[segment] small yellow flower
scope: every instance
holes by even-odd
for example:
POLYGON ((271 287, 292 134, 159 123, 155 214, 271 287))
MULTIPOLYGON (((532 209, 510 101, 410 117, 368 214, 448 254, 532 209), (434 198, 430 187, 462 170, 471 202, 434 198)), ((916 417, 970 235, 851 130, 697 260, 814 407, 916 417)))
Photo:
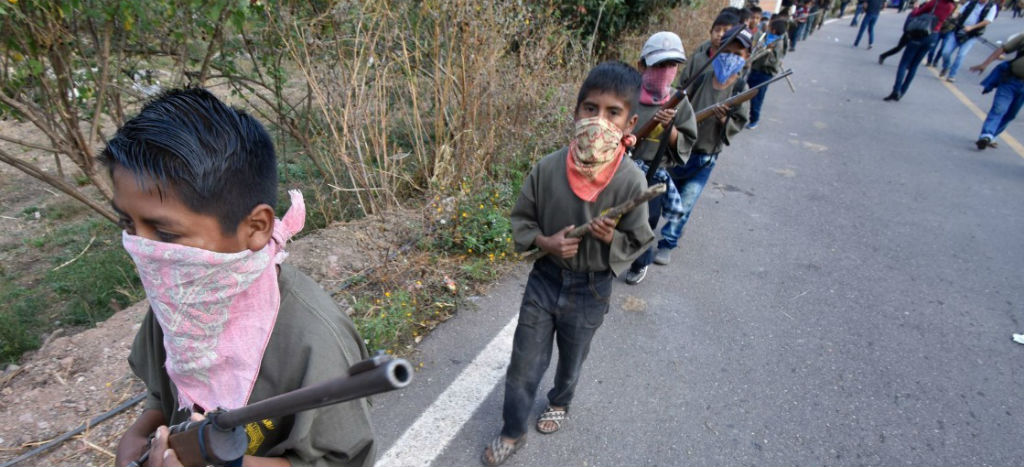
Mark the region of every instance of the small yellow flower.
POLYGON ((466 250, 469 252, 467 253, 473 253, 473 250, 471 249, 466 250))
POLYGON ((385 292, 385 297, 390 298, 391 296, 390 292, 385 292))
POLYGON ((483 209, 484 207, 484 205, 483 204, 479 204, 479 209, 483 209))
POLYGON ((462 212, 462 217, 468 217, 468 213, 466 212, 462 212))
POLYGON ((412 315, 411 313, 407 312, 406 315, 406 317, 411 317, 412 315))
POLYGON ((422 286, 422 282, 418 280, 415 282, 417 286, 422 286))

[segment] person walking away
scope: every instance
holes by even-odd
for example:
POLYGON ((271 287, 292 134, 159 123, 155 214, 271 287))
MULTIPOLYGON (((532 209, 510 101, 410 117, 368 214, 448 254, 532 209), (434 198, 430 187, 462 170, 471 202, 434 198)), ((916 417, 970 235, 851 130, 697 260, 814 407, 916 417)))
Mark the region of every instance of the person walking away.
POLYGON ((851 27, 855 27, 858 26, 858 19, 860 15, 863 11, 863 2, 858 1, 855 7, 854 15, 850 24, 851 27))
POLYGON ((947 81, 952 83, 964 57, 971 49, 979 36, 983 34, 987 25, 994 21, 998 8, 995 0, 970 0, 958 10, 958 21, 954 30, 945 34, 946 43, 942 53, 942 69, 939 74, 940 78, 945 76, 947 81), (953 50, 957 50, 956 58, 952 59, 953 50))
MULTIPOLYGON (((681 63, 686 61, 681 39, 675 33, 664 31, 652 35, 644 45, 637 66, 642 75, 642 87, 637 111, 638 121, 642 126, 653 119, 660 124, 642 140, 638 142, 633 154, 634 163, 647 175, 662 145, 662 138, 666 138, 665 151, 656 171, 647 178, 651 184, 662 183, 666 185, 667 192, 648 202, 650 228, 655 229, 663 216, 669 223, 683 214, 682 200, 667 170, 685 162, 697 137, 697 127, 695 115, 688 99, 684 97, 675 108, 661 109, 676 91, 671 85, 681 63)), ((636 284, 643 280, 651 263, 669 264, 671 250, 659 248, 656 254, 653 247, 648 249, 634 261, 624 278, 627 284, 636 284)), ((678 239, 669 239, 674 247, 678 239)))
MULTIPOLYGON (((784 40, 785 23, 781 21, 773 21, 770 25, 770 31, 764 38, 765 46, 770 48, 769 52, 751 64, 751 70, 747 80, 748 86, 752 88, 771 79, 782 70, 782 59, 785 55, 786 51, 784 40)), ((747 125, 747 129, 755 129, 759 123, 763 103, 766 95, 767 87, 760 89, 757 95, 751 100, 750 109, 750 120, 747 125)))
POLYGON ((874 28, 886 0, 865 0, 863 3, 864 17, 861 23, 859 31, 853 44, 854 49, 858 46, 866 29, 868 32, 868 51, 872 48, 874 40, 874 28))
POLYGON ((1017 53, 1014 58, 997 66, 983 82, 985 88, 984 92, 990 92, 993 86, 996 90, 992 105, 982 126, 981 133, 976 143, 977 149, 982 150, 988 147, 996 147, 995 138, 999 136, 1017 115, 1024 102, 1024 33, 1020 33, 1009 38, 998 48, 981 64, 971 67, 970 71, 981 73, 1004 53, 1017 53))
POLYGON ((918 67, 930 48, 938 39, 938 32, 943 21, 950 16, 955 8, 955 3, 951 0, 930 0, 916 8, 910 14, 911 18, 926 14, 931 14, 935 16, 934 26, 918 38, 912 34, 902 54, 892 92, 883 100, 887 101, 898 102, 906 93, 912 82, 918 67))
POLYGON ((622 62, 605 62, 592 69, 579 90, 574 115, 574 137, 567 146, 547 155, 535 164, 523 182, 520 195, 510 215, 514 245, 521 251, 535 246, 548 254, 534 262, 524 292, 504 384, 503 429, 484 449, 481 461, 488 466, 500 465, 524 445, 538 386, 551 360, 554 344, 558 345, 558 360, 553 389, 547 393, 547 407, 534 426, 540 434, 552 434, 564 428, 583 364, 588 355, 592 341, 609 308, 614 277, 624 272, 631 262, 654 242, 654 234, 648 224, 646 202, 616 220, 601 215, 604 211, 640 196, 648 187, 643 173, 625 158, 626 148, 633 145, 631 134, 638 119, 636 111, 642 80, 639 72, 622 62), (566 236, 576 225, 588 225, 588 233, 580 239, 566 236))

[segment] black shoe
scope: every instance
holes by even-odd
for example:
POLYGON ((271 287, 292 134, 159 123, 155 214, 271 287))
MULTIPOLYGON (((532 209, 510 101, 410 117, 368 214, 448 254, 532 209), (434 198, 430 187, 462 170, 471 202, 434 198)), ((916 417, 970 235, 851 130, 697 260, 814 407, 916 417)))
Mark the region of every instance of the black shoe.
POLYGON ((897 93, 894 92, 889 95, 882 100, 887 101, 899 101, 901 96, 897 93))
POLYGON ((878 60, 879 65, 883 65, 884 59, 888 56, 884 54, 880 54, 878 60))
POLYGON ((991 143, 991 139, 989 137, 985 136, 980 138, 975 142, 976 146, 979 150, 983 150, 988 147, 989 147, 991 143))

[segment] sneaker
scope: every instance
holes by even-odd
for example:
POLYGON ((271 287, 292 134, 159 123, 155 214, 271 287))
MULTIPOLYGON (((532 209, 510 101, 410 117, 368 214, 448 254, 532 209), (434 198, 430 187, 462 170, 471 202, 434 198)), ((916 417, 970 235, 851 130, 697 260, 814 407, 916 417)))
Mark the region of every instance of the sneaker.
POLYGON ((884 54, 880 54, 882 55, 879 55, 878 60, 879 65, 883 65, 884 63, 885 58, 887 58, 888 57, 884 54))
POLYGON ((975 142, 977 149, 982 150, 990 146, 991 142, 991 138, 987 136, 982 136, 975 142))
POLYGON ((748 129, 755 129, 759 125, 758 122, 751 122, 746 125, 747 130, 748 129))
POLYGON ((666 265, 670 264, 671 260, 671 249, 665 248, 658 248, 654 256, 653 263, 660 265, 666 265))
POLYGON ((942 69, 939 74, 939 78, 945 77, 948 71, 947 69, 942 69))
POLYGON ((873 46, 870 44, 868 45, 866 50, 871 50, 873 46))
POLYGON ((946 82, 951 83, 955 83, 955 78, 951 77, 947 77, 949 78, 946 78, 946 82))
POLYGON ((882 100, 887 101, 897 101, 897 103, 900 99, 900 95, 898 93, 894 92, 889 95, 882 100))
POLYGON ((645 277, 649 266, 643 266, 639 271, 628 270, 624 277, 625 283, 631 285, 635 285, 641 282, 645 277))

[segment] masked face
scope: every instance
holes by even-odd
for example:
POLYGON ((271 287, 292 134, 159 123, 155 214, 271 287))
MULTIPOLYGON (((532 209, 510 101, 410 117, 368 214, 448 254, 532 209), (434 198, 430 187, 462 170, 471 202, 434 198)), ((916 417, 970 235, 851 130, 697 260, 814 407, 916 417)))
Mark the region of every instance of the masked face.
POLYGON ((713 62, 713 66, 715 77, 720 83, 725 83, 734 75, 740 72, 745 64, 745 59, 741 56, 733 53, 723 52, 718 55, 713 62))
POLYGON ((575 151, 574 156, 583 173, 591 172, 613 159, 618 151, 622 138, 622 131, 611 122, 600 117, 592 117, 576 121, 574 133, 575 151))
POLYGON ((664 63, 644 69, 642 76, 642 87, 641 102, 648 104, 660 104, 668 95, 670 91, 670 85, 676 74, 679 65, 673 63, 664 63))

